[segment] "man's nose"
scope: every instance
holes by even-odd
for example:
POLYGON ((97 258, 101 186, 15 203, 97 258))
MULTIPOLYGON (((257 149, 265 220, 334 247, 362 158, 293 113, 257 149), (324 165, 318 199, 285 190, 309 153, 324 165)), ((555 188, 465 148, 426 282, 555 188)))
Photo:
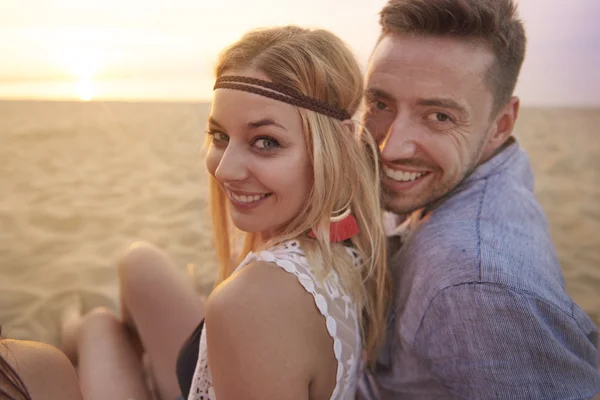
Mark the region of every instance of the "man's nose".
POLYGON ((418 132, 418 127, 407 118, 403 116, 399 115, 390 126, 383 141, 380 146, 380 152, 382 160, 389 162, 393 162, 396 160, 413 158, 417 152, 418 132))

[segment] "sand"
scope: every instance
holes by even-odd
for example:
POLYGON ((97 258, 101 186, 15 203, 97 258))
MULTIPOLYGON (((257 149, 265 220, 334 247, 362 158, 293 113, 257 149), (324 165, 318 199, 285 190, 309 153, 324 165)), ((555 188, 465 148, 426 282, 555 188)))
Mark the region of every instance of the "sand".
MULTIPOLYGON (((206 292, 211 289, 216 267, 212 248, 206 199, 206 176, 202 155, 208 106, 204 104, 134 103, 0 102, 0 323, 8 336, 58 344, 59 314, 75 293, 81 294, 86 309, 101 305, 117 310, 118 296, 115 264, 120 252, 135 240, 149 241, 165 249, 179 267, 185 269, 192 263, 197 289, 206 292)), ((565 274, 568 291, 582 308, 600 325, 600 146, 596 131, 600 124, 600 109, 547 110, 523 109, 518 124, 518 137, 531 156, 537 179, 536 191, 549 218, 551 230, 565 274)))

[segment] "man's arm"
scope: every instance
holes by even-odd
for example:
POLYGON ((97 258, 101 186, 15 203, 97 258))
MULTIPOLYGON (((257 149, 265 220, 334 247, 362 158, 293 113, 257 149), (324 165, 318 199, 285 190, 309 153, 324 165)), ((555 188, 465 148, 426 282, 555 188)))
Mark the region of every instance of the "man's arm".
POLYGON ((600 391, 600 377, 597 367, 597 333, 593 329, 583 330, 572 316, 543 300, 532 295, 515 291, 504 286, 484 283, 473 283, 446 288, 434 298, 423 319, 413 344, 413 349, 419 357, 425 361, 434 377, 456 398, 480 399, 488 398, 535 399, 579 399, 590 398, 600 391))

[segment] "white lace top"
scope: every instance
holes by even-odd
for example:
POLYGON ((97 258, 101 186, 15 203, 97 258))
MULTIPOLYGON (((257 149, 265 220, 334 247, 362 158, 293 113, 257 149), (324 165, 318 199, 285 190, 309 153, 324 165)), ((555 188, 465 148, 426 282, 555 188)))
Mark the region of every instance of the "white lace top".
MULTIPOLYGON (((297 277, 299 282, 308 292, 312 294, 316 305, 323 317, 329 334, 333 340, 333 352, 337 361, 336 385, 330 399, 335 400, 353 399, 356 392, 356 387, 360 371, 362 346, 357 314, 358 308, 342 288, 340 284, 338 275, 333 271, 323 280, 318 279, 308 263, 298 241, 289 241, 267 250, 255 253, 251 252, 238 267, 236 271, 253 262, 258 261, 271 262, 297 277)), ((188 400, 215 400, 216 398, 208 365, 207 356, 206 325, 201 334, 198 361, 195 370, 188 400)), ((347 249, 358 268, 360 263, 360 257, 354 249, 347 249)))

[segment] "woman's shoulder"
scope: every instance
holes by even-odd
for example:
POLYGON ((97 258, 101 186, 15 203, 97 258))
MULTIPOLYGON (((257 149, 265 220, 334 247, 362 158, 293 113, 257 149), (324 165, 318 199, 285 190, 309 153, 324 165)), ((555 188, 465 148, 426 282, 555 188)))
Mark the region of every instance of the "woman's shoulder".
POLYGON ((249 262, 246 266, 216 288, 206 300, 206 324, 211 325, 211 317, 223 323, 237 325, 230 328, 234 329, 245 327, 244 331, 254 330, 253 335, 280 335, 283 329, 288 331, 285 341, 294 342, 301 346, 310 345, 304 342, 313 336, 305 334, 310 330, 322 326, 322 317, 315 310, 313 295, 299 282, 298 276, 286 270, 273 262, 262 259, 257 259, 249 262))
MULTIPOLYGON (((244 366, 244 372, 240 371, 240 381, 235 383, 239 388, 247 391, 264 390, 253 386, 258 382, 263 382, 269 376, 278 376, 277 382, 286 382, 287 390, 295 392, 307 388, 322 355, 321 337, 322 317, 317 315, 311 295, 300 286, 296 277, 269 262, 260 260, 251 262, 244 268, 213 290, 205 304, 206 337, 208 344, 211 374, 216 385, 220 380, 222 386, 232 373, 232 365, 244 366)), ((264 387, 270 387, 276 382, 271 382, 264 387)), ((266 394, 264 398, 273 398, 266 394)))
POLYGON ((20 377, 27 389, 32 399, 38 400, 59 398, 68 400, 83 399, 75 370, 65 354, 53 346, 36 342, 5 339, 0 342, 0 354, 20 377))
POLYGON ((283 316, 291 312, 301 317, 313 300, 307 292, 298 282, 298 278, 281 267, 273 260, 263 258, 251 259, 246 265, 230 278, 216 288, 207 300, 206 308, 217 308, 221 311, 244 314, 247 310, 252 314, 259 310, 270 313, 274 311, 283 316), (285 312, 276 312, 285 310, 285 312))
MULTIPOLYGON (((241 314, 247 312, 252 316, 258 310, 269 313, 272 317, 279 316, 282 323, 306 326, 313 324, 320 327, 323 322, 323 317, 333 313, 333 317, 341 315, 347 316, 346 306, 351 305, 351 299, 343 289, 340 279, 335 270, 331 269, 326 276, 322 276, 322 267, 312 265, 304 252, 300 241, 290 240, 248 255, 233 275, 216 288, 207 301, 206 307, 220 310, 218 314, 228 313, 241 314), (293 315, 292 321, 286 320, 293 315)), ((355 250, 349 250, 348 255, 359 268, 360 258, 355 250)), ((242 315, 230 315, 239 321, 242 315)))

